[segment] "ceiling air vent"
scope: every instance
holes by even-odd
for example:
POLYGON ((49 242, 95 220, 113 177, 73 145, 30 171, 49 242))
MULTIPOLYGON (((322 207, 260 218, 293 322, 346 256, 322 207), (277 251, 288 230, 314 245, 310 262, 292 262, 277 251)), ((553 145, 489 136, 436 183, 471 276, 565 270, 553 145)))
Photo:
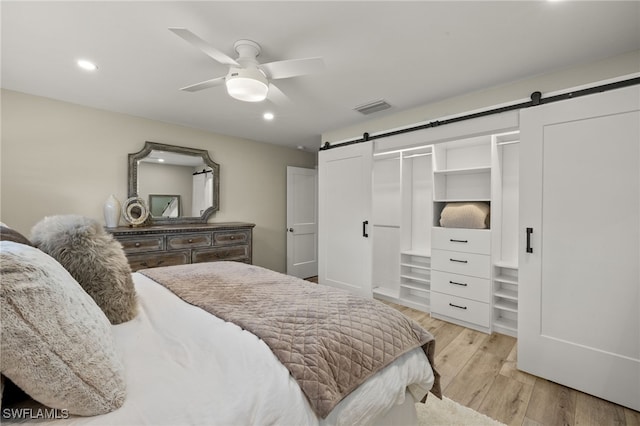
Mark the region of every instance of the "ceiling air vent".
POLYGON ((371 114, 380 111, 385 110, 391 107, 385 100, 382 99, 374 101, 354 107, 354 110, 359 112, 365 115, 371 114))

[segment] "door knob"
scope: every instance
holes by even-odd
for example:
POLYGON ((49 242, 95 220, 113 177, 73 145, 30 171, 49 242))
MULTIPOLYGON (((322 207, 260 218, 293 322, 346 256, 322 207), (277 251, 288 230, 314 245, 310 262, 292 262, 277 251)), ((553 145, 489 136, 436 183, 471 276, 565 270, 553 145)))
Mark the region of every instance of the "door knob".
POLYGON ((293 228, 289 228, 288 231, 292 233, 294 232, 294 229, 293 228))

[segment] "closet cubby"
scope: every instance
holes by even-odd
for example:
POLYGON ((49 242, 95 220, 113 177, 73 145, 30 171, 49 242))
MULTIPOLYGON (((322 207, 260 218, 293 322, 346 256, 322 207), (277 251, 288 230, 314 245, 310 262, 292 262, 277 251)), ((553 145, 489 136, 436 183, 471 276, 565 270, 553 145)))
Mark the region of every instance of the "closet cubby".
POLYGON ((398 260, 400 256, 401 193, 401 156, 398 151, 385 154, 378 154, 374 156, 372 181, 372 218, 371 229, 373 264, 372 279, 373 293, 379 296, 385 296, 391 298, 398 298, 400 290, 399 284, 400 266, 398 260))
POLYGON ((493 331, 517 337, 518 295, 518 242, 519 210, 519 132, 511 132, 492 136, 492 191, 494 195, 492 206, 492 255, 493 260, 492 283, 492 300, 493 314, 492 327, 493 331))

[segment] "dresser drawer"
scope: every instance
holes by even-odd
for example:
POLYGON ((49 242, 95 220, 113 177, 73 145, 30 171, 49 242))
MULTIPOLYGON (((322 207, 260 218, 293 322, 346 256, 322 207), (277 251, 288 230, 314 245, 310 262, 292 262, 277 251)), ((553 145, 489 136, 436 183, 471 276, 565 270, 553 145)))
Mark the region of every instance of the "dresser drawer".
POLYGON ((435 227, 432 230, 432 249, 440 249, 490 255, 491 230, 483 229, 481 230, 475 229, 451 228, 435 227))
POLYGON ((198 233, 196 234, 183 234, 172 236, 167 236, 167 243, 168 249, 181 249, 188 248, 207 247, 212 245, 212 233, 198 233))
POLYGON ((250 257, 249 254, 250 249, 248 245, 236 245, 238 246, 220 247, 216 247, 208 249, 196 249, 192 251, 192 263, 228 260, 233 261, 240 261, 249 262, 250 257))
POLYGON ((489 279, 491 267, 490 256, 478 254, 434 249, 432 252, 432 270, 436 270, 458 274, 480 277, 489 279))
POLYGON ((152 254, 135 254, 127 256, 128 261, 131 268, 134 272, 140 269, 186 264, 190 263, 190 252, 186 250, 184 251, 178 251, 164 252, 152 254))
POLYGON ((490 323, 490 311, 489 304, 458 297, 435 292, 431 292, 431 308, 432 314, 441 315, 464 321, 484 327, 489 327, 490 323))
POLYGON ((118 238, 118 240, 122 245, 126 254, 154 251, 160 251, 164 250, 164 237, 160 236, 135 236, 137 237, 123 238, 118 238))
POLYGON ((454 274, 446 272, 433 270, 431 276, 431 287, 432 291, 456 296, 488 303, 490 300, 490 281, 487 279, 463 275, 454 274))
POLYGON ((218 231, 213 234, 214 241, 214 245, 221 246, 219 245, 240 244, 247 243, 250 238, 250 231, 218 231))

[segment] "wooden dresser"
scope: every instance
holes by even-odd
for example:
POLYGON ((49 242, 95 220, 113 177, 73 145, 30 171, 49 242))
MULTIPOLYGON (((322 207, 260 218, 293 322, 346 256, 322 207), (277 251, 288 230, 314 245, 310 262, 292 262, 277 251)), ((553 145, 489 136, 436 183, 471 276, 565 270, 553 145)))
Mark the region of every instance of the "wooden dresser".
POLYGON ((221 223, 162 225, 138 227, 120 227, 107 229, 122 245, 132 270, 184 264, 226 260, 252 263, 252 230, 255 225, 250 223, 237 222, 221 223))

